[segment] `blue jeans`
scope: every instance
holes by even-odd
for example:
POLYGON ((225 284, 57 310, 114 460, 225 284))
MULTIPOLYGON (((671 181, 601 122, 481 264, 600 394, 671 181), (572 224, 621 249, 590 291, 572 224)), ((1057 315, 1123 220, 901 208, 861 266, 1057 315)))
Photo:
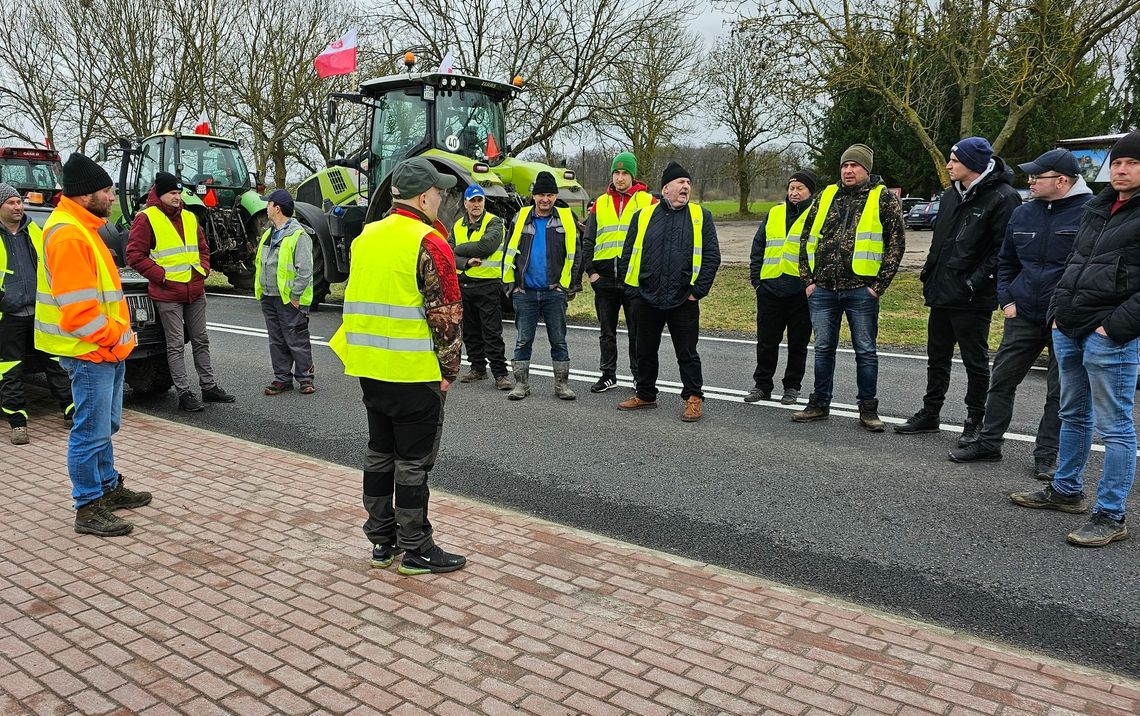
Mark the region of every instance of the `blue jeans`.
POLYGON ((73 488, 72 495, 76 509, 99 498, 106 492, 117 487, 120 477, 113 463, 112 435, 120 429, 126 363, 95 362, 62 356, 60 363, 70 377, 75 408, 74 423, 69 435, 67 465, 73 488))
POLYGON ((525 291, 515 292, 511 296, 514 307, 517 336, 513 359, 519 361, 527 361, 531 359, 533 342, 540 317, 545 322, 553 361, 569 361, 569 355, 566 334, 567 295, 561 291, 525 289, 525 291))
POLYGON ((808 300, 815 337, 814 380, 813 396, 817 405, 828 406, 833 396, 835 361, 841 318, 846 315, 856 356, 858 401, 875 399, 877 392, 878 358, 876 345, 879 310, 879 300, 866 288, 848 289, 836 291, 816 286, 808 300))
POLYGON ((1057 329, 1052 332, 1061 385, 1060 410, 1059 465, 1052 485, 1057 492, 1067 495, 1081 493, 1083 486, 1082 475, 1091 450, 1094 427, 1105 445, 1105 459, 1094 511, 1119 520, 1125 516, 1125 501, 1130 491, 1135 475, 1137 442, 1133 419, 1134 394, 1137 382, 1137 366, 1140 361, 1140 338, 1121 344, 1095 332, 1079 339, 1070 338, 1057 329))

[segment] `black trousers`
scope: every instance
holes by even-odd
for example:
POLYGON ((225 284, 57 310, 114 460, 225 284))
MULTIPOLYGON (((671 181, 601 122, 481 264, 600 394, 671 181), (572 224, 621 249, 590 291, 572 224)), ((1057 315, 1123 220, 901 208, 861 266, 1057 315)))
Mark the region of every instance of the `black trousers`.
POLYGON ((37 372, 43 372, 51 395, 65 412, 72 403, 70 379, 60 364, 34 346, 34 317, 5 314, 0 319, 0 406, 11 427, 27 426, 28 419, 25 396, 24 377, 37 372))
POLYGON ((505 357, 505 347, 502 331, 502 306, 501 299, 502 283, 495 279, 471 280, 461 285, 463 311, 462 338, 472 370, 478 372, 485 371, 489 362, 492 375, 497 378, 506 376, 508 372, 505 357))
POLYGON ((979 445, 999 450, 1012 418, 1016 389, 1028 374, 1042 350, 1049 348, 1049 356, 1046 381, 1047 391, 1043 413, 1038 427, 1034 453, 1035 458, 1055 462, 1058 453, 1060 425, 1059 410, 1060 387, 1058 366, 1052 350, 1052 332, 1044 321, 1030 321, 1014 317, 1005 319, 1002 341, 995 355, 983 426, 978 438, 979 445))
POLYGON ((773 377, 778 363, 780 342, 786 329, 787 335, 788 359, 782 383, 784 389, 800 390, 806 367, 807 347, 812 331, 812 324, 806 295, 803 291, 788 297, 777 296, 760 287, 757 291, 757 329, 756 368, 753 375, 755 387, 768 392, 773 390, 773 377))
POLYGON ((638 323, 637 344, 637 360, 638 374, 635 393, 643 400, 656 401, 657 391, 656 383, 659 372, 659 350, 664 327, 668 327, 678 362, 682 385, 682 399, 694 396, 703 397, 703 381, 700 357, 697 352, 700 311, 698 301, 687 300, 679 306, 668 309, 655 308, 642 299, 638 298, 633 301, 638 323))
POLYGON ((988 336, 993 311, 961 310, 932 307, 929 314, 927 352, 928 356, 927 389, 923 400, 925 409, 935 413, 940 411, 950 384, 952 363, 955 345, 959 348, 967 375, 967 389, 965 400, 969 418, 980 419, 984 414, 990 375, 988 347, 988 336))
POLYGON ((617 376, 617 330, 620 310, 624 312, 628 333, 628 349, 630 370, 635 382, 638 374, 636 345, 637 321, 630 299, 626 296, 624 284, 613 278, 602 276, 592 286, 595 307, 600 327, 600 360, 599 369, 604 376, 617 376))
POLYGON ((395 544, 407 550, 422 552, 433 548, 432 527, 428 517, 428 476, 435 463, 442 429, 444 396, 437 383, 396 383, 360 378, 364 401, 367 411, 369 438, 363 480, 363 503, 368 515, 363 527, 366 536, 373 545, 395 544))

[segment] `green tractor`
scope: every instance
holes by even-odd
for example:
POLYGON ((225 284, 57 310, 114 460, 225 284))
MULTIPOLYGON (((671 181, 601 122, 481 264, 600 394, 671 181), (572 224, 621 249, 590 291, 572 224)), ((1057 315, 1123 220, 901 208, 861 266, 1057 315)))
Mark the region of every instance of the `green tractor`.
POLYGON ((407 73, 364 81, 356 94, 339 93, 329 97, 328 112, 330 124, 336 121, 338 99, 367 107, 367 146, 352 157, 332 161, 327 168, 303 181, 296 192, 298 201, 323 207, 328 221, 316 231, 332 244, 336 273, 328 272, 332 281, 347 279, 350 245, 366 223, 381 219, 391 206, 390 177, 396 164, 407 157, 425 156, 442 172, 458 178, 455 188, 445 191, 439 217, 448 228, 461 215, 463 190, 478 183, 486 193, 487 210, 509 222, 530 197, 530 188, 539 171, 549 171, 557 180, 560 201, 568 204, 590 200, 573 171, 514 158, 506 139, 505 107, 521 93, 521 80, 507 83, 451 73, 411 72, 412 59, 407 73), (361 190, 353 179, 353 170, 361 174, 372 191, 361 190))

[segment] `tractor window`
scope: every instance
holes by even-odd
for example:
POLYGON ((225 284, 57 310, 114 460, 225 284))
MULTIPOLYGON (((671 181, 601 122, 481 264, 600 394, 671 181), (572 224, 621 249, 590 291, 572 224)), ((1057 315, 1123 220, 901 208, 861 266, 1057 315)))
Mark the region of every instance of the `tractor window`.
POLYGON ((24 159, 5 159, 0 162, 0 181, 22 190, 53 190, 58 188, 57 181, 58 167, 50 162, 42 162, 24 159))
MULTIPOLYGON (((184 136, 179 142, 183 182, 194 185, 205 184, 221 187, 244 187, 249 177, 238 147, 231 145, 184 136)), ((171 165, 172 157, 167 159, 168 171, 175 172, 171 165)))
POLYGON ((372 135, 372 153, 374 157, 373 167, 376 172, 373 178, 373 186, 378 186, 381 179, 389 174, 398 162, 407 156, 409 151, 423 142, 427 134, 427 106, 421 99, 419 93, 406 94, 401 90, 390 92, 380 99, 374 114, 374 123, 372 135))
POLYGON ((142 145, 142 153, 139 160, 138 176, 136 184, 136 196, 145 197, 154 183, 155 176, 160 170, 160 159, 159 154, 162 145, 162 141, 148 141, 142 145))
POLYGON ((502 104, 479 92, 468 91, 464 92, 440 92, 435 103, 437 138, 437 147, 444 151, 461 154, 475 160, 496 164, 505 159, 505 139, 503 109, 502 104))

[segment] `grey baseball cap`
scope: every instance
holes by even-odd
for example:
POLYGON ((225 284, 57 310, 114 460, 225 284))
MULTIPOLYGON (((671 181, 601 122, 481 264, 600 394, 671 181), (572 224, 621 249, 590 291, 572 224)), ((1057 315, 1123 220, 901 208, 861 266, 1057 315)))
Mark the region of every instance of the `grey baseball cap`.
POLYGON ((455 187, 457 180, 455 176, 440 173, 430 161, 422 157, 416 157, 402 161, 398 164, 393 172, 391 184, 391 190, 394 197, 402 199, 410 199, 423 193, 433 186, 443 189, 455 187))

